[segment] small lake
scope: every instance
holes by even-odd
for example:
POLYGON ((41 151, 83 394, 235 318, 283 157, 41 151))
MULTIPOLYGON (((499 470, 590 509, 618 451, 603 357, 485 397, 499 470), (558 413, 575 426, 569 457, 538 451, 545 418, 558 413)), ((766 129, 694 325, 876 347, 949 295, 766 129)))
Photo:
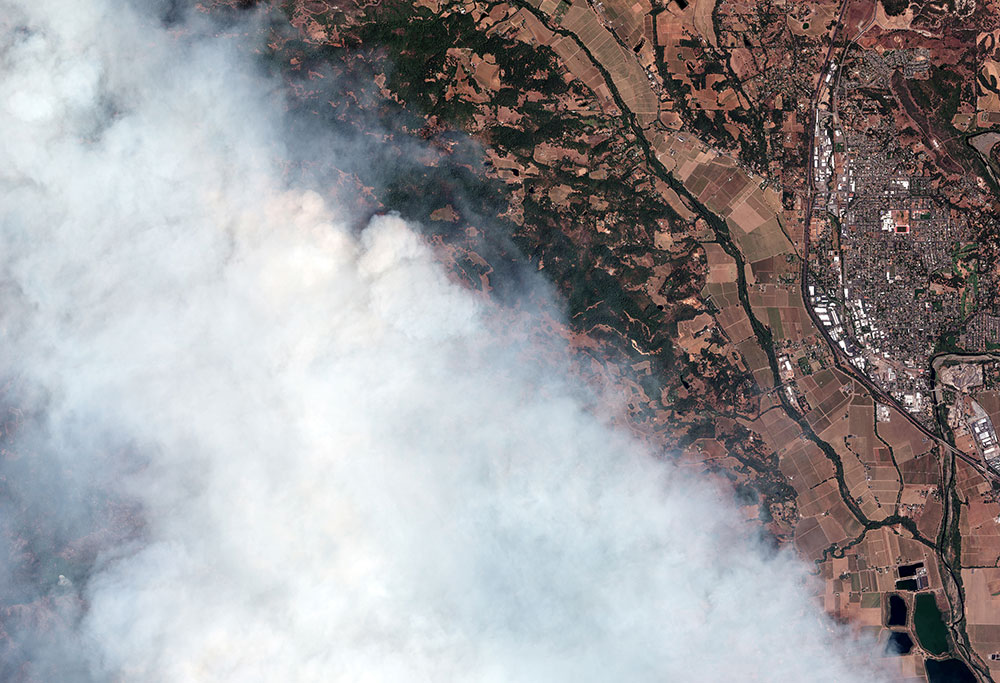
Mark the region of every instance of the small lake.
POLYGON ((913 641, 907 632, 891 632, 884 651, 886 655, 893 656, 897 656, 909 654, 913 647, 913 641))
POLYGON ((925 662, 925 668, 927 675, 928 683, 976 683, 976 678, 962 661, 955 659, 936 660, 928 659, 925 662))
POLYGON ((888 598, 888 609, 886 626, 905 626, 907 622, 907 607, 904 599, 898 595, 890 595, 888 598))
POLYGON ((933 593, 920 593, 915 596, 914 609, 914 625, 917 638, 921 646, 931 654, 940 655, 948 651, 948 635, 947 630, 933 593))

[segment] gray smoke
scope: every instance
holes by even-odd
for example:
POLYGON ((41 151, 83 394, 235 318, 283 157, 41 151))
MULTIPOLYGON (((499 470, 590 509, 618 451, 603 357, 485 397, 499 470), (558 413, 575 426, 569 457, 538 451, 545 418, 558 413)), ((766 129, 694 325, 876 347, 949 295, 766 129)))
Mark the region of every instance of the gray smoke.
POLYGON ((236 681, 587 681, 874 680, 870 646, 822 616, 805 568, 788 552, 770 553, 757 544, 724 494, 657 459, 595 416, 593 394, 570 379, 567 355, 542 363, 533 346, 506 333, 508 312, 452 283, 418 234, 397 216, 378 216, 358 235, 344 227, 355 220, 317 194, 286 186, 281 179, 283 110, 277 84, 259 75, 236 44, 195 19, 169 27, 117 0, 28 0, 2 4, 2 244, 0 248, 0 372, 3 404, 17 427, 3 448, 5 680, 236 681))

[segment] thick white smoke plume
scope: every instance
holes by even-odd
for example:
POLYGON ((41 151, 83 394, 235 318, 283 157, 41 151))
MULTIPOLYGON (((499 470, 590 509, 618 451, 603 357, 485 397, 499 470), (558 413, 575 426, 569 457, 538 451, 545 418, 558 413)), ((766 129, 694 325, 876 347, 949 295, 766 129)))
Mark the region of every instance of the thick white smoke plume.
POLYGON ((396 217, 378 217, 357 237, 322 197, 283 186, 280 176, 282 108, 273 83, 256 74, 246 57, 209 32, 164 30, 155 20, 115 0, 28 0, 2 6, 2 243, 0 247, 0 369, 12 402, 29 414, 6 452, 5 480, 19 499, 5 505, 7 618, 18 615, 13 603, 52 617, 7 622, 6 674, 10 679, 160 681, 864 681, 864 648, 823 618, 804 582, 805 568, 784 552, 771 557, 746 538, 732 507, 707 486, 682 475, 601 423, 586 409, 589 399, 561 367, 542 367, 500 331, 502 312, 450 282, 416 233, 396 217), (16 574, 14 548, 35 556, 38 571, 16 574), (87 553, 87 572, 60 572, 87 553))

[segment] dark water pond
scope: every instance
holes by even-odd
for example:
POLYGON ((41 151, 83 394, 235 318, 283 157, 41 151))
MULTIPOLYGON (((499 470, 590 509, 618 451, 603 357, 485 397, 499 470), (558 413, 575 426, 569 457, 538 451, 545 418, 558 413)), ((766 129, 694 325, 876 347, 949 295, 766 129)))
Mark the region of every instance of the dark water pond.
POLYGON ((947 630, 935 600, 933 593, 920 593, 915 596, 914 611, 914 624, 916 635, 922 647, 930 653, 936 655, 944 654, 948 649, 948 641, 947 630))
POLYGON ((887 641, 885 649, 885 654, 890 655, 904 655, 909 654, 913 647, 913 641, 907 632, 892 632, 887 641))
POLYGON ((907 622, 907 607, 903 598, 898 595, 889 595, 888 602, 887 626, 905 626, 907 622))
POLYGON ((976 678, 964 663, 956 659, 948 659, 939 661, 928 659, 925 662, 925 668, 927 675, 928 683, 976 683, 976 678))
POLYGON ((898 568, 899 576, 902 578, 911 577, 915 576, 917 569, 924 567, 923 562, 919 562, 914 564, 901 566, 898 568))

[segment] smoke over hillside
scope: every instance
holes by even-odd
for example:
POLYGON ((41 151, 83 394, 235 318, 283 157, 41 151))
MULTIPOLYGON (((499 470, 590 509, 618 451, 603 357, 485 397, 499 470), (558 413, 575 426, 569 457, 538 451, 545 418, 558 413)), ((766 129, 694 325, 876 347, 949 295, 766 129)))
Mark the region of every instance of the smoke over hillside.
POLYGON ((503 310, 451 283, 413 228, 394 216, 377 217, 359 234, 345 227, 358 218, 281 181, 283 115, 277 84, 259 75, 244 53, 193 18, 183 31, 116 0, 35 0, 3 4, 2 241, 0 248, 0 369, 8 418, 2 462, 4 680, 84 681, 574 681, 871 680, 859 664, 869 644, 856 642, 822 616, 805 583, 805 568, 788 554, 769 555, 748 539, 733 510, 713 489, 659 461, 593 416, 589 391, 503 333, 503 310))

